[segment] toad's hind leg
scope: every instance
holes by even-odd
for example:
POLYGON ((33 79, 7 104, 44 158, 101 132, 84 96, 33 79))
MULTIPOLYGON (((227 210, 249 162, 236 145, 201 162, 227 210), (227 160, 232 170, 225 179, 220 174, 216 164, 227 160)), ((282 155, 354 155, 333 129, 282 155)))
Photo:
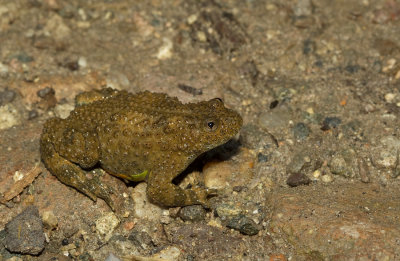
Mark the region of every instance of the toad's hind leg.
POLYGON ((171 182, 175 176, 170 175, 158 172, 156 173, 150 172, 147 183, 147 194, 151 201, 162 206, 171 207, 186 206, 200 204, 204 206, 208 207, 207 196, 216 192, 205 189, 199 188, 183 189, 176 185, 171 182))
POLYGON ((50 140, 51 139, 50 134, 44 132, 41 137, 40 144, 41 144, 40 148, 43 162, 49 171, 54 175, 63 183, 75 188, 95 201, 98 197, 102 199, 114 210, 114 204, 109 194, 113 192, 109 187, 99 181, 98 177, 90 178, 87 172, 83 170, 77 165, 60 156, 55 150, 50 140))

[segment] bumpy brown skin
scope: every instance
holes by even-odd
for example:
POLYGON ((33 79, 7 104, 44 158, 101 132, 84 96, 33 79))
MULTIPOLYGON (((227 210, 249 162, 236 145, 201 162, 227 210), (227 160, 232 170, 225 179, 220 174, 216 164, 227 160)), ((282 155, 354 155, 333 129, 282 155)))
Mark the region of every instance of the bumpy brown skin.
POLYGON ((171 182, 177 176, 199 155, 228 141, 238 132, 242 124, 242 119, 239 114, 232 110, 225 108, 222 101, 218 99, 196 103, 183 104, 176 98, 169 97, 165 94, 146 92, 132 94, 125 91, 117 91, 109 88, 98 91, 87 92, 77 96, 77 106, 67 119, 54 118, 49 120, 45 123, 40 142, 42 159, 49 171, 56 176, 60 181, 77 189, 94 200, 98 197, 103 198, 113 209, 113 203, 110 196, 112 189, 103 184, 97 179, 88 177, 87 170, 99 166, 110 174, 130 180, 138 181, 136 175, 148 171, 147 182, 147 195, 155 203, 165 206, 183 206, 197 204, 206 204, 208 190, 197 188, 183 190, 171 182))

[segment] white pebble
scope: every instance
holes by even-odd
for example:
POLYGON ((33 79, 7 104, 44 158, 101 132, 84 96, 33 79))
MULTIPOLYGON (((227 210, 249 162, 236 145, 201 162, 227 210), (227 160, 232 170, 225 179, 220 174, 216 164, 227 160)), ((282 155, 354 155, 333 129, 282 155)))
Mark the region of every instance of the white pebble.
POLYGON ((386 102, 391 103, 392 103, 395 98, 396 95, 392 93, 387 93, 387 95, 386 93, 384 97, 386 101, 386 102))
POLYGON ((84 57, 80 57, 78 60, 78 64, 80 68, 84 68, 87 67, 87 59, 84 57))

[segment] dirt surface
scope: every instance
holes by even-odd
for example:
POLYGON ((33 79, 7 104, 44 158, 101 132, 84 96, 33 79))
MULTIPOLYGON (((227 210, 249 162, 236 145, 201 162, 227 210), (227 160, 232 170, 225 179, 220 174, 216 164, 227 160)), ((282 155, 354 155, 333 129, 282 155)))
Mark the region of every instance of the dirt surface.
POLYGON ((313 1, 309 0, 277 1, 182 1, 77 1, 43 0, 21 1, 0 1, 0 260, 115 260, 243 260, 400 260, 400 166, 399 162, 400 140, 400 2, 392 0, 313 1), (245 124, 236 140, 204 156, 181 182, 182 188, 200 180, 208 187, 218 189, 218 195, 210 200, 210 210, 199 206, 164 209, 150 203, 145 196, 146 183, 127 183, 96 169, 97 174, 122 194, 126 202, 114 214, 102 200, 95 202, 59 182, 41 163, 38 143, 43 123, 53 116, 66 117, 73 108, 75 96, 80 92, 107 86, 132 92, 147 90, 167 93, 185 102, 206 100, 218 97, 242 115, 245 124), (4 227, 32 204, 38 209, 46 241, 44 246, 25 240, 22 247, 11 241, 4 227), (29 250, 29 242, 36 247, 34 253, 29 250))

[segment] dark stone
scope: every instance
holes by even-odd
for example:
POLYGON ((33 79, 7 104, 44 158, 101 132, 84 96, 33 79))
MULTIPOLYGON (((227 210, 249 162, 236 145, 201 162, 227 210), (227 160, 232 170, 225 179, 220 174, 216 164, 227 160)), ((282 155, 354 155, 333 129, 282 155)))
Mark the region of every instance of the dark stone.
POLYGON ((238 215, 230 219, 226 225, 229 229, 230 228, 237 230, 241 233, 245 235, 257 235, 260 230, 259 226, 251 219, 243 215, 238 215))
POLYGON ((38 111, 36 110, 32 110, 28 112, 28 120, 30 120, 34 119, 38 117, 38 111))
POLYGON ((306 55, 314 53, 316 49, 316 43, 313 41, 309 39, 306 39, 303 43, 303 54, 306 55))
POLYGON ((345 68, 346 71, 350 73, 355 73, 359 71, 361 69, 359 65, 347 65, 345 68))
POLYGON ((187 206, 182 208, 179 212, 179 216, 182 220, 187 221, 191 221, 193 222, 200 221, 204 220, 205 216, 205 212, 204 208, 200 205, 193 205, 191 206, 187 206))
POLYGON ((34 206, 29 206, 21 213, 6 224, 5 228, 6 234, 5 245, 8 250, 12 252, 26 254, 34 255, 38 255, 44 248, 45 239, 43 230, 43 226, 42 221, 39 215, 38 209, 34 206))
POLYGON ((130 240, 134 245, 143 249, 148 249, 154 247, 154 245, 151 237, 148 233, 141 231, 134 231, 128 236, 128 240, 130 240))
POLYGON ((71 71, 75 71, 79 70, 79 66, 78 61, 69 61, 65 63, 64 66, 64 67, 69 69, 71 71))
POLYGON ((296 140, 303 140, 307 138, 309 136, 310 130, 304 123, 300 122, 295 125, 292 130, 293 132, 293 134, 296 140))
POLYGON ((187 255, 186 257, 186 261, 194 261, 195 259, 195 257, 191 255, 187 255))
POLYGON ((314 67, 315 66, 319 68, 322 68, 324 64, 323 65, 323 61, 319 60, 318 60, 314 63, 314 67))
POLYGON ((45 98, 50 96, 54 96, 55 92, 53 88, 49 87, 46 87, 42 89, 37 92, 37 95, 41 98, 45 98))
POLYGON ((269 108, 272 109, 276 108, 279 103, 279 101, 277 100, 275 100, 271 102, 269 108))
POLYGON ((13 55, 12 58, 16 58, 19 61, 23 63, 28 63, 34 61, 34 58, 33 57, 28 55, 24 53, 20 53, 20 54, 13 55))
POLYGON ((233 191, 237 192, 241 192, 247 189, 245 186, 234 186, 233 189, 233 191))
POLYGON ((81 261, 92 261, 94 260, 92 256, 87 252, 84 252, 84 253, 80 255, 78 260, 81 261))
POLYGON ((292 173, 288 178, 286 182, 290 187, 294 187, 302 185, 308 185, 311 181, 305 174, 301 173, 292 173))
POLYGON ((268 160, 268 156, 264 154, 260 153, 258 153, 257 156, 257 161, 260 162, 267 162, 268 160))
POLYGON ((64 238, 61 243, 63 246, 68 245, 69 244, 69 240, 66 238, 64 238))
POLYGON ((10 90, 7 88, 2 92, 0 92, 0 105, 3 105, 11 102, 15 99, 16 95, 16 92, 14 90, 10 90))
POLYGON ((322 125, 321 130, 325 131, 328 130, 335 128, 337 128, 341 123, 341 119, 337 117, 326 117, 323 122, 322 125))
POLYGON ((178 84, 178 88, 185 92, 186 92, 193 95, 194 96, 198 95, 202 95, 203 93, 201 89, 198 89, 188 85, 182 84, 178 84))

